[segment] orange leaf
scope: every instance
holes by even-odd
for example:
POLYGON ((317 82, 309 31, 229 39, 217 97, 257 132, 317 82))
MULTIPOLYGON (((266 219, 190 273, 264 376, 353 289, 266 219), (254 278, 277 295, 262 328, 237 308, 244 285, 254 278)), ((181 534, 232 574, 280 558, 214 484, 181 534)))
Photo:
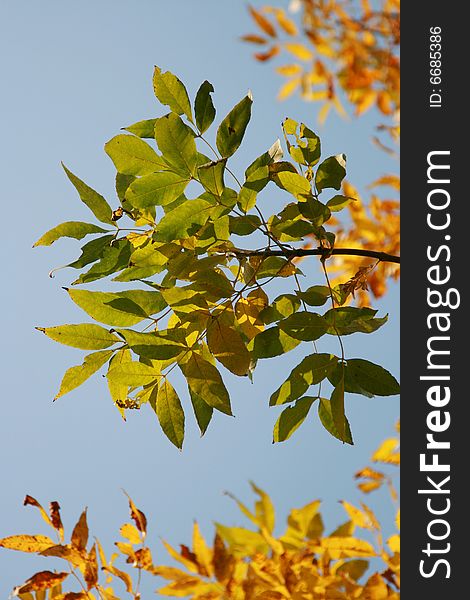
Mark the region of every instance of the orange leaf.
POLYGON ((127 573, 120 570, 111 565, 101 567, 106 571, 117 577, 123 581, 126 587, 126 592, 133 593, 132 579, 127 573))
POLYGON ((55 542, 47 536, 39 535, 31 536, 33 535, 16 535, 0 539, 0 547, 3 547, 7 549, 30 553, 42 552, 48 548, 55 545, 55 542))
POLYGON ((220 582, 226 581, 230 577, 234 560, 228 551, 221 537, 217 533, 214 539, 213 554, 213 560, 214 572, 217 580, 220 582))
POLYGON ((128 498, 131 518, 133 519, 137 528, 143 535, 145 537, 147 530, 147 520, 145 514, 137 508, 131 498, 126 494, 128 498))
POLYGON ((258 61, 263 62, 270 60, 270 59, 279 54, 280 50, 279 46, 277 45, 273 45, 269 50, 265 52, 255 53, 254 56, 258 61))
POLYGON ((60 573, 54 573, 50 571, 42 571, 35 574, 23 584, 15 588, 13 592, 14 597, 24 593, 35 591, 40 591, 49 589, 62 582, 68 577, 69 573, 62 572, 60 573))
POLYGON ((26 495, 24 499, 23 504, 25 506, 29 505, 34 506, 38 508, 40 512, 42 517, 47 524, 54 528, 54 526, 51 521, 49 517, 44 509, 41 505, 36 499, 29 495, 26 495))
POLYGON ((84 550, 86 547, 89 532, 87 523, 86 512, 86 508, 80 516, 80 517, 72 532, 71 541, 73 547, 79 550, 84 550))
POLYGON ((84 572, 84 579, 86 583, 89 590, 93 588, 98 582, 98 566, 96 548, 94 544, 88 555, 88 558, 84 572))
POLYGON ((294 36, 298 34, 297 28, 295 24, 291 19, 287 17, 283 9, 279 9, 275 11, 276 19, 281 28, 289 35, 294 36))
POLYGON ((50 519, 53 526, 59 533, 61 541, 63 540, 64 534, 64 530, 60 514, 60 504, 56 501, 51 501, 49 505, 49 509, 50 519))
POLYGON ((267 43, 267 41, 264 37, 254 34, 249 34, 241 37, 242 40, 249 43, 253 43, 255 44, 262 45, 267 43))
POLYGON ((252 7, 248 5, 248 9, 252 17, 256 23, 260 28, 262 30, 267 34, 272 37, 277 37, 276 31, 274 27, 268 19, 258 11, 252 7))
POLYGON ((153 561, 150 549, 145 547, 135 551, 135 555, 137 564, 133 565, 143 569, 148 571, 152 571, 154 567, 153 565, 153 561))

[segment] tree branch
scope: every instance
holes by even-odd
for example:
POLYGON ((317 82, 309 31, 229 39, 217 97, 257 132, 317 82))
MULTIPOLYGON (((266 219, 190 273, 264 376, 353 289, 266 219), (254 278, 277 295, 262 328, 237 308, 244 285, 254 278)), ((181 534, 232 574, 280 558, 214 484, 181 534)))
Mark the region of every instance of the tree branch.
POLYGON ((286 249, 282 250, 267 249, 259 250, 233 249, 231 251, 234 255, 247 257, 252 256, 260 256, 264 257, 275 256, 281 256, 289 259, 291 258, 311 256, 322 256, 326 258, 332 255, 339 255, 358 256, 372 258, 376 259, 382 262, 400 263, 400 257, 383 252, 363 249, 347 248, 339 248, 329 249, 325 248, 305 249, 286 249))

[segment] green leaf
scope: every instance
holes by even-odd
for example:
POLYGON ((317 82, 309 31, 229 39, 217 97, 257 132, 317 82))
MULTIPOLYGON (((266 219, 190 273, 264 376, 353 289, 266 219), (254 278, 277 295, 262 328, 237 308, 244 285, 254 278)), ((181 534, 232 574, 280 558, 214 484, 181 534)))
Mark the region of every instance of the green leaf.
POLYGON ((317 314, 304 311, 300 311, 279 322, 279 328, 293 338, 298 340, 307 341, 312 341, 318 339, 326 333, 328 326, 324 318, 317 314))
POLYGON ((137 354, 143 357, 156 360, 165 360, 172 359, 180 355, 184 351, 186 347, 183 342, 184 338, 184 333, 174 330, 164 330, 156 332, 144 333, 127 330, 119 329, 118 332, 125 340, 131 349, 137 354))
POLYGON ((338 307, 327 311, 323 317, 328 325, 327 333, 331 335, 348 335, 359 332, 362 333, 372 333, 378 329, 387 322, 388 316, 381 318, 373 318, 378 311, 367 307, 360 308, 347 306, 349 307, 338 307))
POLYGON ((173 74, 169 71, 162 73, 160 68, 156 66, 154 72, 153 83, 155 95, 161 103, 169 107, 172 112, 178 115, 186 115, 189 121, 193 122, 190 102, 187 91, 183 83, 173 74))
POLYGON ((217 368, 199 355, 193 352, 187 362, 179 364, 180 368, 188 383, 189 388, 202 398, 210 406, 228 415, 232 415, 229 395, 217 368))
POLYGON ((270 358, 284 354, 295 348, 300 342, 298 340, 291 337, 277 326, 265 330, 258 334, 251 342, 249 348, 252 347, 254 359, 270 358))
POLYGON ((67 237, 77 239, 81 239, 87 235, 99 233, 106 233, 107 231, 96 225, 82 222, 70 221, 72 222, 65 222, 55 227, 47 232, 40 238, 36 241, 33 247, 42 246, 49 246, 62 237, 67 237))
POLYGON ((83 363, 80 365, 69 368, 64 375, 58 392, 54 399, 55 400, 78 387, 88 379, 96 372, 110 359, 114 352, 109 350, 103 350, 85 356, 83 363))
POLYGON ((215 119, 216 112, 213 104, 211 95, 210 94, 214 92, 213 86, 206 80, 201 85, 196 95, 195 102, 195 112, 196 124, 200 133, 203 134, 208 129, 215 119))
POLYGON ((330 399, 330 407, 334 425, 339 437, 342 441, 346 441, 347 435, 345 410, 344 401, 345 392, 344 385, 344 376, 342 376, 332 392, 330 399))
POLYGON ((273 442, 281 442, 287 440, 300 426, 304 421, 313 403, 318 398, 310 397, 304 397, 297 400, 294 406, 285 408, 279 417, 274 427, 273 436, 273 442))
POLYGON ((304 302, 310 306, 320 306, 324 304, 330 297, 330 292, 328 286, 312 286, 304 291, 296 291, 297 296, 304 302))
POLYGON ((189 389, 190 397, 196 419, 202 437, 204 435, 211 420, 213 415, 213 408, 207 404, 203 398, 192 389, 188 388, 189 389))
POLYGON ((189 182, 189 178, 186 178, 179 174, 171 172, 158 172, 140 178, 131 183, 125 194, 125 198, 134 208, 147 208, 153 206, 161 206, 168 205, 182 195, 189 182))
MULTIPOLYGON (((82 283, 88 283, 107 276, 119 271, 128 266, 131 250, 131 245, 128 239, 121 239, 109 245, 106 245, 101 252, 101 256, 97 262, 85 273, 79 276, 80 277, 71 284, 76 285, 82 283)), ((72 264, 68 266, 74 266, 74 262, 72 264)))
POLYGON ((198 168, 198 177, 200 182, 207 191, 220 198, 225 187, 224 182, 224 172, 227 159, 222 159, 217 161, 213 161, 203 165, 198 168))
POLYGON ((345 424, 343 435, 341 436, 337 429, 333 419, 332 411, 330 403, 330 400, 321 397, 318 409, 319 417, 323 425, 328 432, 335 437, 340 440, 353 446, 353 441, 349 424, 346 417, 344 418, 345 424))
POLYGON ((53 340, 66 345, 85 350, 96 350, 108 348, 120 340, 114 334, 100 326, 95 324, 75 324, 73 325, 65 325, 46 328, 36 327, 36 329, 42 332, 53 340))
POLYGON ((341 195, 336 195, 326 203, 331 212, 337 212, 342 210, 352 202, 357 201, 354 198, 341 195))
POLYGON ((154 139, 154 131, 155 123, 156 119, 146 119, 148 120, 143 120, 124 128, 127 131, 135 135, 140 138, 154 139))
POLYGON ((208 328, 207 333, 207 342, 209 349, 215 358, 225 366, 230 371, 236 375, 241 376, 246 376, 250 370, 251 356, 245 345, 239 332, 234 328, 226 325, 215 319, 208 328))
POLYGON ((251 116, 252 99, 248 94, 231 110, 221 123, 217 131, 216 142, 217 147, 222 157, 227 158, 233 155, 239 147, 241 143, 251 116))
POLYGON ((118 385, 133 387, 145 386, 156 382, 158 378, 162 377, 158 370, 145 364, 138 362, 123 362, 119 364, 113 364, 107 374, 108 382, 115 386, 118 385))
POLYGON ((184 437, 185 421, 184 411, 183 411, 180 400, 175 390, 168 380, 164 379, 158 390, 155 402, 150 402, 155 411, 162 429, 165 434, 168 438, 177 448, 182 449, 184 437))
POLYGON ((301 214, 307 219, 316 227, 320 227, 324 223, 331 217, 331 213, 328 207, 323 204, 311 196, 304 201, 299 202, 298 205, 301 214))
POLYGON ((305 198, 305 196, 311 194, 311 184, 306 178, 299 174, 288 171, 280 171, 277 175, 276 182, 280 187, 290 193, 296 198, 301 200, 305 198))
POLYGON ((147 175, 158 171, 167 170, 168 166, 162 158, 155 152, 151 146, 136 136, 123 134, 119 134, 106 143, 105 150, 113 162, 118 172, 128 175, 139 176, 147 175))
POLYGON ((229 215, 229 224, 230 232, 236 235, 240 236, 244 236, 252 234, 257 229, 261 226, 261 221, 258 216, 254 215, 236 216, 229 215))
POLYGON ((122 173, 117 172, 115 180, 115 187, 117 195, 122 204, 125 202, 125 194, 132 182, 136 180, 136 177, 132 175, 126 175, 122 173))
POLYGON ((111 293, 78 289, 66 289, 73 301, 90 316, 97 321, 113 326, 126 327, 134 325, 146 318, 159 312, 167 305, 159 291, 129 290, 111 293))
POLYGON ((198 156, 194 137, 194 133, 181 119, 176 113, 170 113, 157 119, 155 125, 155 138, 158 146, 163 155, 164 159, 171 165, 172 170, 184 176, 194 177, 196 173, 196 169, 198 161, 198 156))
POLYGON ((316 173, 315 182, 316 187, 319 193, 326 188, 333 188, 337 190, 341 189, 341 183, 346 174, 346 157, 343 153, 339 155, 332 156, 324 160, 319 166, 316 173))
POLYGON ((264 324, 269 324, 284 319, 297 311, 300 307, 300 301, 294 294, 280 294, 272 303, 272 304, 266 307, 260 312, 259 317, 264 324))
POLYGON ((298 148, 290 147, 289 150, 290 154, 295 161, 305 165, 312 166, 316 164, 320 158, 321 152, 321 145, 320 138, 311 130, 303 124, 301 123, 299 137, 297 138, 298 148))
MULTIPOLYGON (((371 397, 375 395, 380 396, 387 396, 399 394, 400 387, 396 379, 384 368, 369 361, 362 359, 348 359, 344 367, 344 384, 346 392, 355 393, 371 397)), ((339 365, 338 368, 331 372, 328 377, 331 383, 336 386, 341 376, 342 369, 339 365)))
POLYGON ((270 402, 270 406, 278 405, 294 401, 303 395, 311 385, 318 384, 330 375, 333 371, 338 363, 338 358, 331 354, 321 353, 317 353, 306 356, 292 371, 289 376, 281 386, 271 395, 270 402))
POLYGON ((109 224, 114 225, 112 218, 112 210, 105 198, 90 187, 77 177, 62 163, 62 166, 67 176, 76 189, 82 201, 92 212, 99 221, 109 224))
POLYGON ((109 363, 108 373, 106 374, 108 387, 111 397, 115 403, 124 401, 128 397, 129 389, 127 382, 117 381, 109 378, 109 373, 112 368, 118 365, 132 362, 131 352, 128 348, 124 348, 117 351, 111 359, 109 363))
POLYGON ((180 239, 185 239, 194 233, 206 223, 210 216, 213 205, 206 201, 198 198, 188 200, 171 211, 166 214, 158 224, 155 236, 155 240, 165 242, 169 242, 180 239))
POLYGON ((245 181, 238 195, 238 205, 245 213, 255 206, 257 195, 267 185, 270 180, 270 175, 269 166, 282 158, 282 148, 278 139, 270 149, 257 158, 245 171, 245 181))
POLYGON ((114 240, 114 235, 105 235, 86 243, 82 248, 80 257, 66 266, 79 269, 98 260, 102 257, 105 250, 110 247, 110 243, 114 240))

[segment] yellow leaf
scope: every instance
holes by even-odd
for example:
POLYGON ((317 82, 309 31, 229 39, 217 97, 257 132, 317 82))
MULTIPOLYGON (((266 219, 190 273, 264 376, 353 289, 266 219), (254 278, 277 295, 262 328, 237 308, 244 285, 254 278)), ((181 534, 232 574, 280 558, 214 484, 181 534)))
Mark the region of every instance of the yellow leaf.
POLYGON ((290 77, 298 74, 302 72, 302 67, 298 64, 288 64, 290 65, 285 65, 276 67, 276 72, 283 76, 288 77, 290 77))
POLYGON ((193 561, 186 558, 179 553, 168 543, 163 539, 162 542, 170 556, 182 564, 190 571, 194 573, 198 573, 197 565, 193 561))
POLYGON ((126 587, 126 591, 133 594, 133 589, 132 580, 129 574, 118 569, 110 564, 101 568, 106 571, 119 578, 124 583, 126 587))
POLYGON ((328 102, 323 105, 320 109, 318 113, 318 120, 321 125, 325 122, 332 105, 328 102))
POLYGON ((297 36, 298 32, 296 25, 290 18, 286 16, 284 9, 276 9, 275 7, 274 11, 276 19, 278 23, 285 33, 292 36, 297 36))
POLYGON ((398 530, 400 530, 400 509, 398 509, 395 520, 395 523, 398 530))
POLYGON ((212 557, 212 553, 205 541, 201 533, 197 522, 194 522, 192 544, 193 552, 196 557, 199 568, 199 574, 209 577, 213 576, 212 557))
POLYGON ((121 536, 129 540, 130 544, 140 544, 142 540, 138 530, 135 526, 129 523, 125 523, 120 529, 121 536))
POLYGON ((285 43, 284 45, 285 49, 295 56, 297 58, 303 61, 308 61, 313 59, 313 54, 307 47, 302 44, 298 43, 285 43))
POLYGON ((48 556, 61 558, 71 563, 83 572, 86 567, 87 556, 85 551, 66 545, 54 545, 40 552, 41 556, 48 556))
POLYGON ((299 86, 301 82, 301 77, 296 77, 289 80, 284 84, 280 87, 277 98, 281 101, 286 99, 292 95, 296 90, 299 86))
POLYGON ((87 560, 86 566, 83 573, 85 582, 86 582, 88 589, 92 589, 98 582, 98 567, 96 549, 96 545, 93 546, 88 555, 87 560))
POLYGON ((46 512, 41 505, 36 499, 29 495, 26 495, 24 500, 23 502, 23 506, 30 505, 34 506, 38 508, 43 519, 47 524, 54 528, 54 526, 46 512))
POLYGON ((388 588, 382 577, 377 573, 369 578, 364 588, 360 598, 364 600, 384 600, 389 599, 388 588))
POLYGON ((362 511, 345 501, 340 502, 342 503, 343 507, 349 516, 354 525, 361 528, 370 528, 371 526, 370 520, 367 515, 362 511))
POLYGON ((55 542, 47 536, 41 535, 16 535, 0 539, 0 547, 3 547, 7 549, 30 553, 42 552, 48 548, 55 545, 55 542))
POLYGON ((23 584, 15 588, 13 592, 14 596, 34 591, 40 591, 52 588, 59 583, 63 581, 68 577, 69 573, 64 572, 58 573, 53 573, 49 571, 42 571, 35 574, 23 584))
POLYGON ((381 462, 393 464, 400 464, 400 453, 396 451, 399 443, 396 438, 389 438, 384 441, 372 456, 372 460, 375 462, 381 462))
POLYGON ((372 557, 377 555, 373 547, 369 542, 353 537, 329 537, 322 539, 319 546, 317 546, 318 551, 328 551, 332 559, 335 559, 351 557, 372 557))
POLYGON ((270 534, 273 532, 275 523, 275 510, 272 502, 268 494, 258 487, 253 482, 249 482, 254 492, 259 496, 260 500, 256 501, 255 506, 255 512, 260 528, 265 527, 270 534))
POLYGON ((359 483, 357 487, 363 492, 365 493, 369 493, 381 487, 382 483, 381 481, 371 481, 367 482, 363 482, 359 483))
POLYGON ((393 534, 387 541, 387 543, 391 550, 395 553, 400 553, 400 536, 397 534, 393 534))
POLYGON ((181 570, 175 567, 159 566, 154 567, 152 572, 156 575, 161 577, 165 579, 172 580, 176 581, 181 579, 185 579, 188 577, 188 573, 181 570))

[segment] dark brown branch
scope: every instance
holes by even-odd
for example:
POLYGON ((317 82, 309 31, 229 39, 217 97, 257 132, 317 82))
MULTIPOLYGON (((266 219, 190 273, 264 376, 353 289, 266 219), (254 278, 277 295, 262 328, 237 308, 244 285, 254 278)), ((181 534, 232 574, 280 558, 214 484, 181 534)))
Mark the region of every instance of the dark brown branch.
POLYGON ((331 250, 326 248, 306 249, 287 249, 281 250, 268 249, 260 250, 235 249, 230 251, 235 255, 247 257, 252 256, 260 256, 264 257, 275 256, 281 256, 289 259, 294 258, 310 256, 319 256, 328 257, 331 255, 339 255, 358 256, 377 259, 382 262, 400 263, 400 257, 383 252, 362 249, 346 248, 335 248, 331 250))

